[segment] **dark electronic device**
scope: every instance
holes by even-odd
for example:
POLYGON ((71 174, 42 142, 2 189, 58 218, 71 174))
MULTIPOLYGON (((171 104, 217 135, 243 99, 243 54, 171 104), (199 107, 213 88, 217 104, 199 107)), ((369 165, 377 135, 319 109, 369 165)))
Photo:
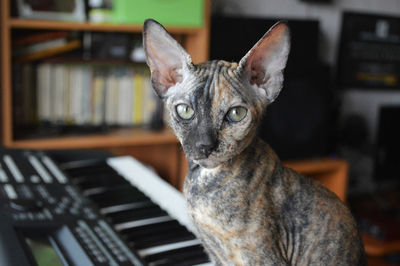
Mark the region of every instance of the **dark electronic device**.
POLYGON ((397 122, 400 121, 400 106, 381 106, 379 114, 377 137, 377 148, 375 164, 375 178, 380 181, 400 181, 400 158, 399 154, 400 148, 400 124, 397 122))
MULTIPOLYGON (((260 126, 260 137, 266 140, 283 160, 297 159, 307 159, 315 157, 328 156, 332 148, 332 135, 334 124, 335 109, 333 105, 333 98, 330 86, 330 69, 318 60, 319 41, 319 22, 315 20, 301 20, 287 19, 291 34, 291 49, 285 71, 284 84, 282 91, 274 103, 269 106, 260 126)), ((265 33, 265 32, 280 19, 261 18, 213 16, 211 26, 211 34, 210 55, 211 59, 219 59, 238 62, 265 33)))
MULTIPOLYGON (((29 265, 38 266, 61 265, 79 266, 104 265, 147 265, 153 263, 157 265, 175 265, 180 262, 183 266, 210 262, 198 239, 179 222, 171 217, 148 197, 136 188, 103 160, 82 160, 61 166, 44 152, 0 149, 0 265, 29 265)), ((147 171, 140 172, 133 170, 140 180, 147 171)))
POLYGON ((344 88, 369 88, 400 89, 400 16, 394 16, 348 12, 344 12, 342 18, 337 76, 338 84, 344 88))
POLYGON ((0 212, 3 216, 0 220, 0 265, 129 265, 141 263, 139 257, 131 251, 125 248, 125 244, 111 227, 101 216, 94 205, 86 198, 82 194, 78 188, 72 184, 51 159, 43 153, 13 150, 0 150, 1 159, 0 176, 0 212), (109 242, 103 242, 106 237, 109 242))

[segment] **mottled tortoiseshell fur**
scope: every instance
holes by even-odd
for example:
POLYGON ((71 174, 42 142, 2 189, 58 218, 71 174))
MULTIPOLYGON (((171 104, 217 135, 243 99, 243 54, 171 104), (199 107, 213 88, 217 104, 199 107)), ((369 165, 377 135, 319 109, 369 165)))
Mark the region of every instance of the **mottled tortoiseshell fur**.
MULTIPOLYGON (((184 194, 187 201, 187 208, 200 237, 213 262, 218 265, 365 265, 364 251, 355 222, 348 208, 332 193, 311 179, 300 175, 291 169, 285 168, 271 148, 257 136, 257 126, 268 102, 245 80, 241 64, 218 61, 212 61, 197 65, 191 64, 178 76, 172 72, 168 75, 178 81, 162 94, 169 117, 169 123, 175 132, 182 145, 189 162, 189 169, 184 186, 184 194), (242 121, 233 123, 226 119, 227 112, 234 106, 241 106, 247 108, 247 115, 242 121), (176 106, 182 103, 192 106, 195 114, 191 120, 183 120, 177 115, 176 106), (209 154, 204 152, 199 144, 212 143, 212 148, 209 154)), ((148 60, 154 78, 158 69, 153 67, 154 58, 148 60)), ((153 46, 147 45, 147 53, 151 56, 153 46)), ((153 79, 156 90, 158 81, 153 79)))
MULTIPOLYGON (((209 83, 209 87, 199 86, 190 95, 202 94, 196 100, 198 105, 208 103, 209 107, 203 111, 217 130, 219 147, 215 150, 215 158, 229 157, 233 153, 230 149, 238 149, 236 156, 212 169, 203 168, 191 160, 189 172, 185 181, 184 190, 189 212, 208 252, 216 265, 363 265, 363 249, 354 220, 347 207, 332 193, 311 179, 304 177, 289 169, 283 167, 279 159, 267 144, 255 136, 256 124, 242 128, 230 127, 224 120, 225 109, 230 107, 231 98, 242 97, 242 101, 252 105, 250 110, 255 123, 262 115, 262 105, 251 101, 250 97, 239 92, 241 88, 239 82, 231 79, 229 73, 234 71, 237 65, 221 61, 216 61, 199 66, 197 79, 209 83), (237 145, 238 140, 243 143, 245 147, 237 145)), ((191 142, 196 136, 198 129, 188 129, 172 119, 171 124, 178 134, 182 143, 191 142)), ((184 151, 192 149, 184 144, 184 151)))

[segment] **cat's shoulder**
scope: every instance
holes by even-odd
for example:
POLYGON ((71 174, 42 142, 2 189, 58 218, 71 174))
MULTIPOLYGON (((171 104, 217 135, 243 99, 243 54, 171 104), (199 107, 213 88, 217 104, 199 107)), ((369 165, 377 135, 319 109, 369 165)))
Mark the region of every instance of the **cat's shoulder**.
POLYGON ((286 175, 286 181, 287 195, 282 204, 282 208, 283 212, 294 213, 294 217, 300 217, 305 215, 314 217, 314 220, 320 217, 321 221, 329 217, 339 218, 354 227, 354 222, 352 218, 350 210, 345 202, 339 199, 337 195, 314 179, 300 174, 289 168, 283 168, 284 175, 286 175))

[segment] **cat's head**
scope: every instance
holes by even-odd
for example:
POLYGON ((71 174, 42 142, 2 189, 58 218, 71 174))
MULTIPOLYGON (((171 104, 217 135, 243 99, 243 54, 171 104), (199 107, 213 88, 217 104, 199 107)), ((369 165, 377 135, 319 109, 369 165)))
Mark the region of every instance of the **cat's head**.
POLYGON ((275 100, 281 89, 283 81, 283 74, 290 48, 290 36, 288 28, 285 23, 276 23, 237 64, 224 61, 212 61, 196 65, 193 64, 190 57, 186 52, 167 32, 160 24, 153 20, 147 20, 144 25, 143 36, 147 62, 150 67, 153 87, 157 93, 164 101, 165 107, 169 114, 169 123, 175 132, 182 145, 187 157, 195 163, 207 168, 213 168, 232 159, 239 154, 251 143, 264 110, 266 106, 275 100))

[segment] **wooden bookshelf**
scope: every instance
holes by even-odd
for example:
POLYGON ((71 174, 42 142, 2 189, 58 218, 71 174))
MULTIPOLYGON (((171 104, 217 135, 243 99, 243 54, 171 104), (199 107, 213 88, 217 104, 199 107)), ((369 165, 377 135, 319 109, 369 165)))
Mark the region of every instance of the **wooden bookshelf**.
POLYGON ((119 130, 115 130, 109 133, 93 134, 81 136, 74 136, 50 138, 26 140, 14 140, 12 147, 18 148, 41 149, 95 149, 102 148, 104 149, 131 146, 161 145, 166 144, 177 144, 178 142, 172 130, 166 129, 159 131, 155 131, 139 129, 121 129, 119 130))
MULTIPOLYGON (((79 22, 71 22, 55 21, 41 20, 25 19, 11 18, 9 21, 9 27, 13 29, 32 29, 55 30, 63 30, 86 31, 115 32, 141 33, 142 29, 141 25, 120 24, 108 23, 101 23, 79 22)), ((176 27, 167 25, 168 31, 172 34, 196 34, 203 28, 199 27, 176 27)))
MULTIPOLYGON (((78 22, 72 22, 41 20, 22 19, 11 16, 11 0, 5 0, 0 3, 1 10, 0 39, 2 44, 0 53, 1 59, 1 145, 10 148, 51 149, 73 149, 77 148, 104 149, 110 150, 118 155, 133 155, 156 168, 163 177, 170 180, 176 179, 180 169, 179 152, 180 147, 176 138, 170 130, 153 131, 141 129, 134 129, 116 130, 109 133, 80 136, 43 138, 39 139, 15 139, 13 128, 12 70, 13 62, 11 56, 12 51, 11 40, 12 32, 18 30, 60 30, 71 31, 112 32, 140 34, 142 30, 142 25, 78 22)), ((204 25, 200 27, 181 27, 164 25, 170 33, 179 38, 195 63, 208 60, 209 46, 210 0, 205 0, 204 25)))

